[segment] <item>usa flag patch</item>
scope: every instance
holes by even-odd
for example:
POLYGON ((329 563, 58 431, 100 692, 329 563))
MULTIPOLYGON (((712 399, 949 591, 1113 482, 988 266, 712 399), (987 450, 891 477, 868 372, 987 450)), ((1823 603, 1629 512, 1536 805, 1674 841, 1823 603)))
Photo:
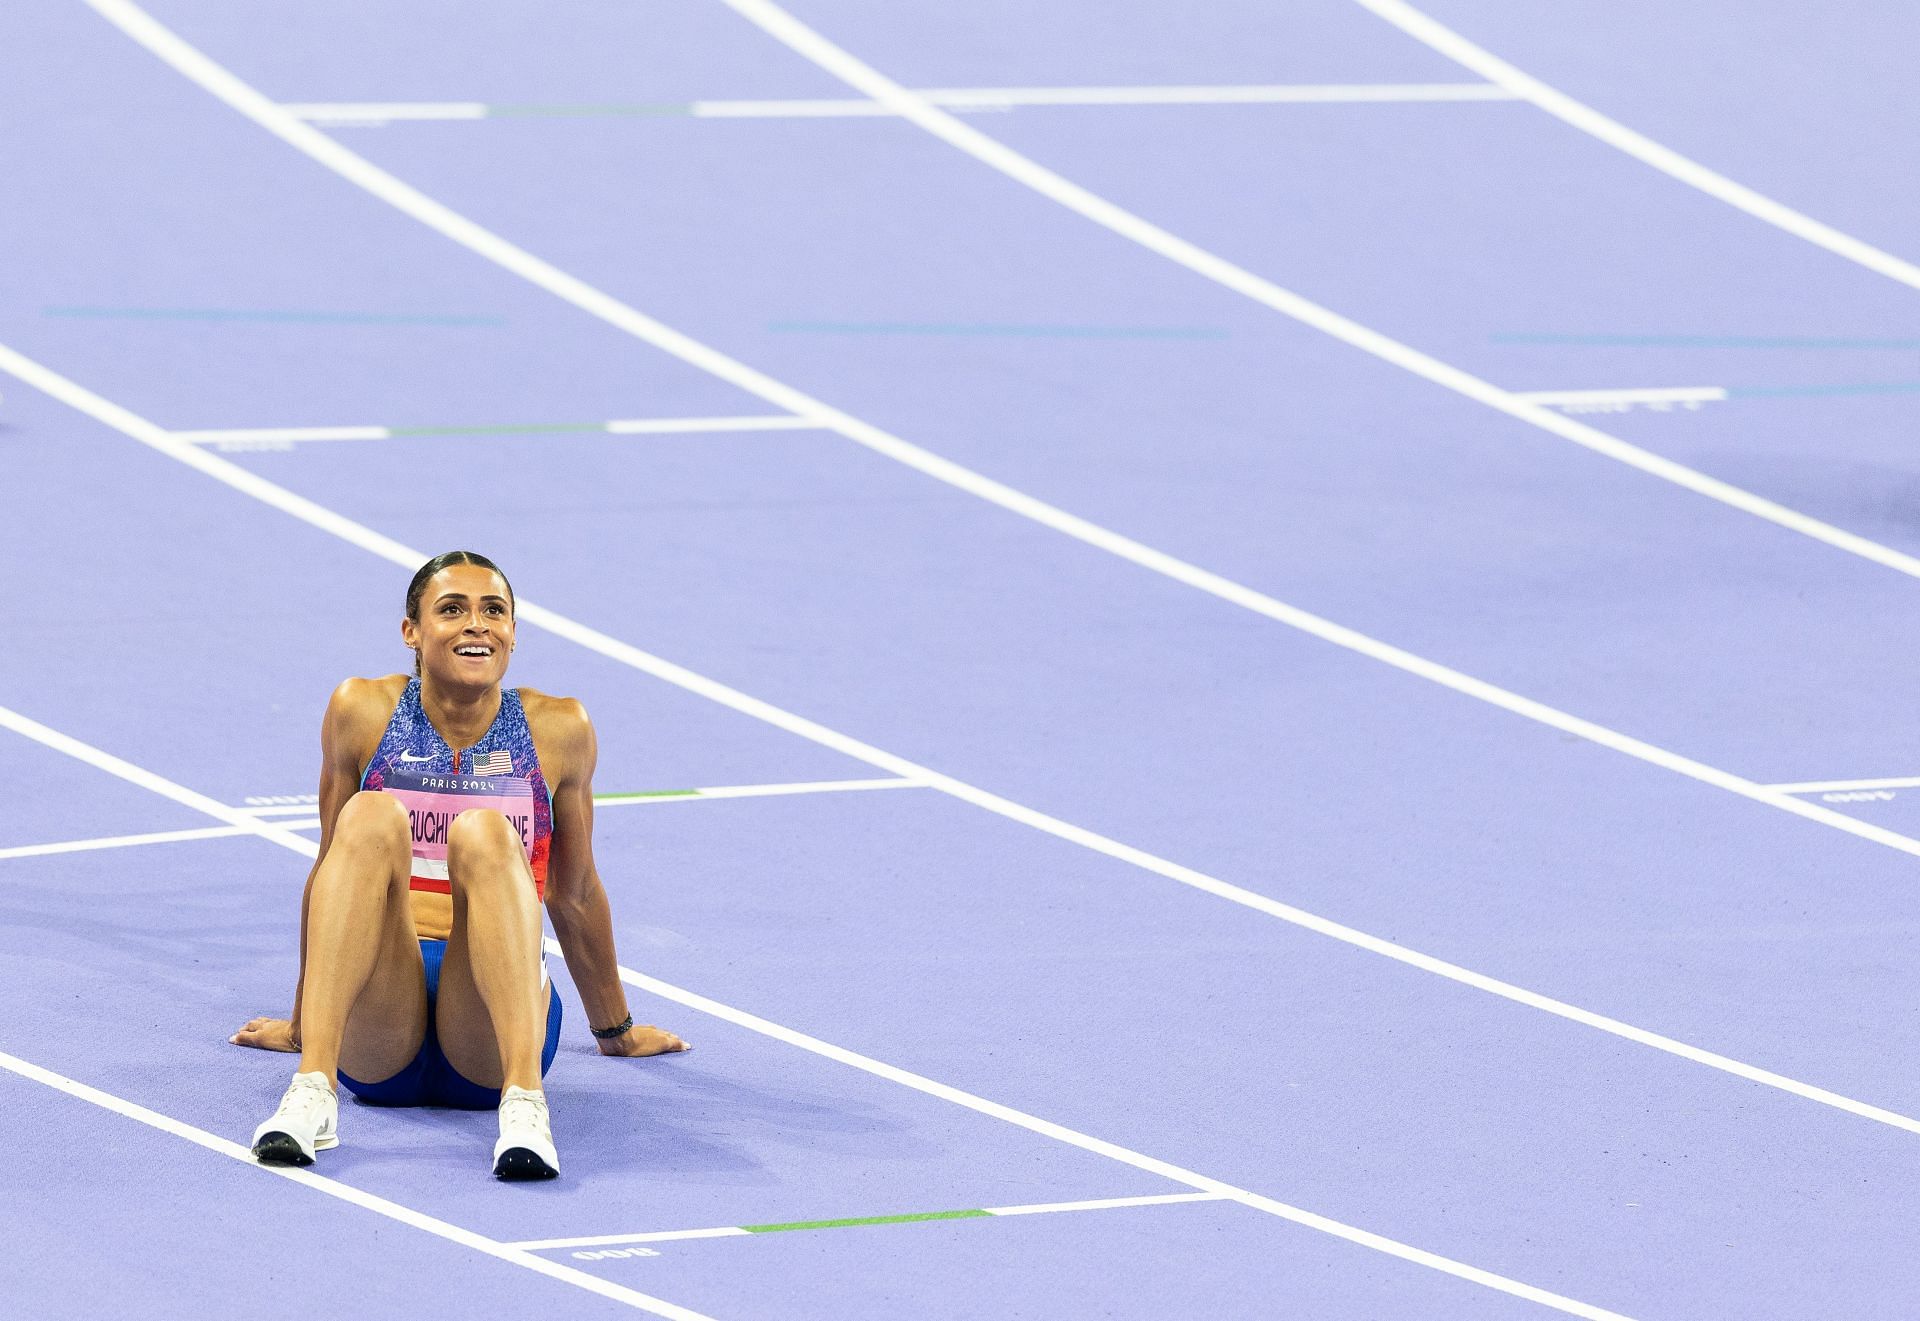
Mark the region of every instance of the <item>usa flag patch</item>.
POLYGON ((468 773, 475 776, 511 775, 513 769, 510 750, 500 749, 484 754, 475 756, 468 773))

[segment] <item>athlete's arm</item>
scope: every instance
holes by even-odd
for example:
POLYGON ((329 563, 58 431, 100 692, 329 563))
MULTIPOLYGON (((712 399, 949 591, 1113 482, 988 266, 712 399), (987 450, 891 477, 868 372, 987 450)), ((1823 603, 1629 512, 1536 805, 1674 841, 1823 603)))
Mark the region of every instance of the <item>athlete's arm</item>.
MULTIPOLYGON (((573 699, 543 699, 542 742, 557 755, 541 759, 552 774, 553 830, 545 892, 546 908, 591 1027, 606 1028, 627 1020, 630 1014, 618 969, 609 902, 592 854, 593 803, 592 777, 597 761, 597 739, 583 706, 573 699)), ((619 1056, 643 1056, 688 1049, 678 1037, 651 1025, 635 1025, 616 1038, 596 1038, 603 1054, 619 1056)))
POLYGON ((314 876, 330 845, 337 817, 349 798, 358 790, 370 716, 376 719, 384 708, 374 684, 362 679, 348 679, 337 688, 330 699, 321 730, 322 764, 318 793, 321 830, 319 849, 303 890, 300 926, 300 966, 290 1019, 253 1018, 229 1040, 236 1044, 290 1052, 300 1049, 299 1029, 306 954, 307 908, 314 876))

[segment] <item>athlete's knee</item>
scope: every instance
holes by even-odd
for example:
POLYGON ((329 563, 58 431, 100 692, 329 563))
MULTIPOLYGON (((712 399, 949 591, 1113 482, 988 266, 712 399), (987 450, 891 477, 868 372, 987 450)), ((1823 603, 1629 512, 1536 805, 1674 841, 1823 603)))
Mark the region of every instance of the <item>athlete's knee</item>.
POLYGON ((488 809, 469 809, 458 814, 449 827, 447 841, 448 859, 450 868, 461 862, 483 864, 507 861, 520 850, 520 839, 517 831, 502 813, 488 809))
POLYGON ((336 817, 330 847, 363 846, 389 850, 408 850, 410 843, 410 823, 406 809, 399 799, 387 793, 363 790, 352 795, 336 817))

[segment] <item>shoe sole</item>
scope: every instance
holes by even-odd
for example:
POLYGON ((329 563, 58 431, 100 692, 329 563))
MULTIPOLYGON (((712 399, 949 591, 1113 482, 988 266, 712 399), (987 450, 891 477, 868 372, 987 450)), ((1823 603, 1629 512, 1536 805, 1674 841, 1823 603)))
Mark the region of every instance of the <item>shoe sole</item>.
MULTIPOLYGON (((253 1155, 263 1163, 292 1165, 304 1167, 314 1164, 314 1158, 306 1153, 292 1135, 279 1131, 274 1131, 261 1135, 252 1146, 253 1155)), ((338 1136, 329 1134, 316 1139, 314 1145, 316 1150, 330 1149, 338 1145, 338 1136)))
POLYGON ((494 1166, 494 1176, 507 1181, 528 1181, 557 1178, 558 1170, 548 1165, 537 1153, 523 1147, 513 1147, 499 1154, 494 1166))

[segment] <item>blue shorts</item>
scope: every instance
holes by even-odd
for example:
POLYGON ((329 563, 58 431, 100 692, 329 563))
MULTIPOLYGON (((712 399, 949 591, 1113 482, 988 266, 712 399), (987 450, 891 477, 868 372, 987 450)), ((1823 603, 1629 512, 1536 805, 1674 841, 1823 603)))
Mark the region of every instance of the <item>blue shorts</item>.
MULTIPOLYGON (((496 1109, 500 1102, 500 1088, 479 1085, 457 1072, 441 1052, 435 1025, 435 1007, 446 941, 422 939, 420 943, 424 967, 428 1010, 424 1039, 414 1059, 391 1078, 375 1083, 358 1082, 341 1070, 338 1080, 362 1102, 381 1106, 442 1106, 467 1109, 496 1109)), ((544 1077, 556 1055, 563 1009, 556 988, 549 982, 549 1002, 545 1040, 541 1057, 541 1072, 544 1077)))

